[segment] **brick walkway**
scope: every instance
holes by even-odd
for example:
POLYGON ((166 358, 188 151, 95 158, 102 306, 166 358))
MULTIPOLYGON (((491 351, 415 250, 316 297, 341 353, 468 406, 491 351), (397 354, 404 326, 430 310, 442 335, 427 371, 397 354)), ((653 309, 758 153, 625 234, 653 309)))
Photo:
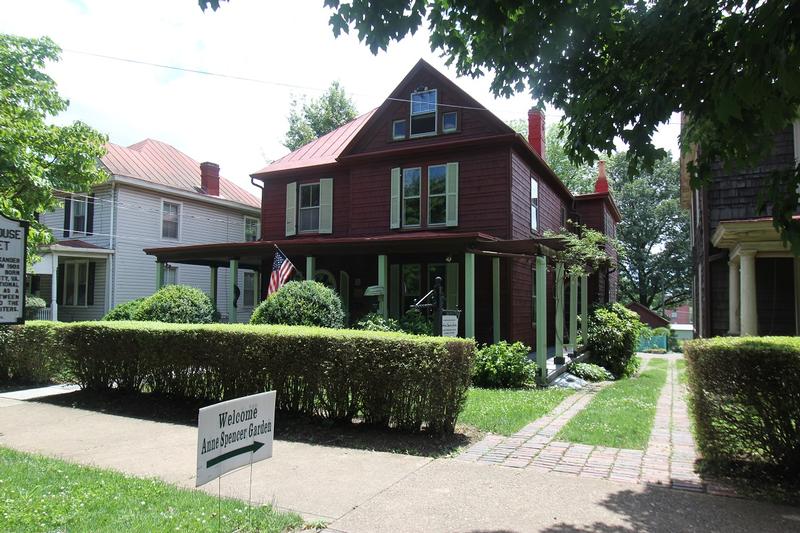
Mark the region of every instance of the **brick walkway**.
POLYGON ((604 447, 558 441, 553 438, 569 420, 584 408, 607 383, 590 385, 567 398, 549 414, 531 423, 510 437, 490 435, 468 449, 456 459, 515 468, 523 468, 625 482, 653 484, 677 489, 701 492, 707 489, 693 469, 697 453, 691 432, 684 387, 678 383, 675 361, 670 358, 667 375, 667 380, 657 403, 654 425, 645 451, 604 447))

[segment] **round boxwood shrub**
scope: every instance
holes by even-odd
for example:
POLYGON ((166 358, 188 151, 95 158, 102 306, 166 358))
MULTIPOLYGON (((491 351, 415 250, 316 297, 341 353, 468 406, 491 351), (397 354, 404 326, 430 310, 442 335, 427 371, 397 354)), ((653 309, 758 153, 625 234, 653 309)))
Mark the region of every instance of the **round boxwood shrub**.
POLYGON ((473 367, 473 384, 478 387, 499 388, 519 388, 533 381, 536 373, 536 364, 528 359, 530 348, 519 341, 512 344, 504 341, 494 344, 484 346, 477 351, 473 367))
POLYGON ((640 321, 637 314, 617 302, 607 306, 597 308, 590 319, 588 327, 588 349, 591 353, 591 361, 609 370, 617 378, 630 375, 638 369, 637 360, 634 356, 640 333, 645 327, 640 321))
POLYGON ((134 320, 176 323, 195 323, 200 324, 213 322, 215 311, 210 298, 202 291, 192 287, 181 285, 169 285, 161 289, 154 294, 144 299, 132 315, 134 320))
POLYGON ((331 328, 342 328, 344 324, 344 313, 340 298, 335 291, 318 282, 312 281, 293 281, 287 283, 258 306, 251 317, 251 324, 278 324, 315 326, 331 328))
POLYGON ((24 315, 26 320, 34 320, 36 317, 38 311, 47 307, 46 301, 41 298, 35 296, 29 295, 25 295, 24 315))
POLYGON ((108 321, 119 321, 134 320, 135 314, 146 298, 138 298, 118 305, 109 311, 102 319, 108 321))

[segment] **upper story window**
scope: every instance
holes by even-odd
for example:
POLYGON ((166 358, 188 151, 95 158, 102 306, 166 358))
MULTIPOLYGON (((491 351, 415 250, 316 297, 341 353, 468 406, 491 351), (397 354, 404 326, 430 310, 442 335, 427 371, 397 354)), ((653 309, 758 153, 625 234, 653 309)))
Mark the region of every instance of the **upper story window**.
POLYGON ((403 169, 403 185, 402 218, 404 227, 418 227, 421 223, 421 167, 403 169))
POLYGON ((87 231, 87 207, 86 196, 78 196, 72 197, 71 204, 71 230, 73 234, 85 234, 87 231))
POLYGON ((405 119, 393 121, 392 126, 392 136, 393 140, 399 140, 407 138, 407 122, 405 119))
POLYGON ((433 89, 431 90, 424 90, 415 92, 411 94, 410 133, 410 137, 419 136, 432 135, 436 133, 437 117, 437 90, 433 89))
POLYGON ((531 229, 533 232, 538 231, 538 181, 532 175, 530 179, 531 187, 530 199, 531 229))
POLYGON ((437 165, 428 167, 428 225, 444 225, 446 222, 446 165, 437 165))
POLYGON ((445 133, 449 133, 457 131, 458 127, 458 113, 454 111, 443 113, 442 124, 442 131, 445 133))
POLYGON ((163 201, 162 206, 162 239, 178 240, 180 232, 180 220, 181 204, 173 202, 163 201))
POLYGON ((299 190, 300 195, 299 202, 299 232, 315 232, 319 231, 320 211, 320 183, 313 183, 311 184, 304 184, 300 185, 299 190))
POLYGON ((260 220, 254 217, 246 216, 244 218, 244 238, 245 242, 251 242, 259 240, 260 236, 260 220))

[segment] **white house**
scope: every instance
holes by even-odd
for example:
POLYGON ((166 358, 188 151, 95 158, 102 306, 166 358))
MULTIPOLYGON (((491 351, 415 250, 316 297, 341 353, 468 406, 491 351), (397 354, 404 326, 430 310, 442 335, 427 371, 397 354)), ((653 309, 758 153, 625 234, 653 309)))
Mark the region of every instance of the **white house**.
MULTIPOLYGON (((225 242, 251 241, 260 239, 260 199, 218 174, 220 166, 208 162, 200 163, 168 144, 151 138, 126 147, 110 143, 101 162, 110 175, 109 179, 83 194, 63 194, 63 207, 41 215, 40 220, 51 229, 58 242, 41 249, 42 261, 33 266, 31 293, 45 299, 49 306, 38 318, 66 321, 99 319, 117 304, 152 294, 158 285, 154 258, 145 254, 142 248, 225 242)), ((208 268, 191 265, 166 265, 161 283, 190 285, 205 291, 216 301, 227 302, 229 286, 227 269, 220 269, 215 280, 210 277, 208 268)), ((235 321, 247 321, 259 298, 259 280, 256 272, 240 269, 237 282, 240 292, 235 321)), ((225 306, 219 306, 226 321, 225 306)))

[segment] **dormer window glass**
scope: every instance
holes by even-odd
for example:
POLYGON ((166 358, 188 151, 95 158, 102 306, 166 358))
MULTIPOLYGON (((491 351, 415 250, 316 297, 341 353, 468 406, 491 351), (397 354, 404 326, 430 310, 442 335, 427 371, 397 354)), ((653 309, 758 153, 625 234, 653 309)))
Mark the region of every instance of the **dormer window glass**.
POLYGON ((393 121, 393 125, 392 136, 393 140, 398 140, 405 139, 407 135, 407 123, 405 119, 401 120, 397 120, 393 121))
POLYGON ((433 135, 437 133, 437 89, 428 90, 415 91, 411 94, 410 137, 418 136, 433 135))
POLYGON ((442 125, 442 131, 445 133, 449 133, 457 131, 458 127, 457 112, 453 111, 454 112, 447 112, 443 114, 442 125))

